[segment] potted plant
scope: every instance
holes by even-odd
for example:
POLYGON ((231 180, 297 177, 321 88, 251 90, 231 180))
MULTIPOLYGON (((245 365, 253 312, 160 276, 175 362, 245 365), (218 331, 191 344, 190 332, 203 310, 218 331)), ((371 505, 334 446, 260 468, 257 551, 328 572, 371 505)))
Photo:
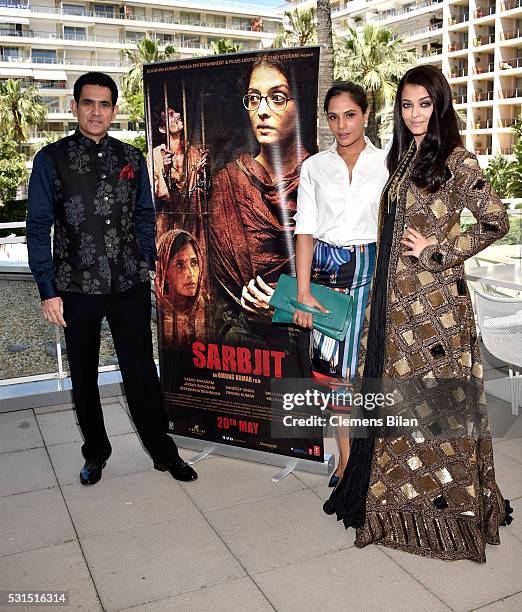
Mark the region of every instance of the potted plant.
POLYGON ((453 52, 457 50, 456 45, 455 43, 450 43, 448 46, 448 50, 449 52, 453 52))

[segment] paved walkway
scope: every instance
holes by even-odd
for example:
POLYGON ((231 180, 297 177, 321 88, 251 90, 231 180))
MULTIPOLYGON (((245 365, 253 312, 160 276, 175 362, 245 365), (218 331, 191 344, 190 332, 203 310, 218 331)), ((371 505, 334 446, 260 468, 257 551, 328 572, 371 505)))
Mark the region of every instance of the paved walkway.
MULTIPOLYGON (((360 550, 353 547, 354 533, 321 512, 322 501, 328 494, 325 477, 296 471, 276 485, 270 480, 277 468, 215 456, 196 464, 200 477, 196 483, 180 484, 165 473, 156 472, 141 447, 126 413, 123 397, 103 401, 114 452, 100 482, 92 487, 82 487, 77 480, 81 463, 79 434, 70 405, 0 414, 0 590, 69 590, 71 609, 97 610, 208 611, 213 612, 391 610, 449 610, 518 611, 522 609, 522 418, 511 417, 508 405, 492 399, 489 411, 495 439, 497 477, 505 495, 513 500, 516 519, 509 528, 502 528, 502 546, 488 546, 486 566, 463 561, 451 563, 427 559, 373 546, 360 550)), ((181 451, 185 459, 192 453, 181 451)))

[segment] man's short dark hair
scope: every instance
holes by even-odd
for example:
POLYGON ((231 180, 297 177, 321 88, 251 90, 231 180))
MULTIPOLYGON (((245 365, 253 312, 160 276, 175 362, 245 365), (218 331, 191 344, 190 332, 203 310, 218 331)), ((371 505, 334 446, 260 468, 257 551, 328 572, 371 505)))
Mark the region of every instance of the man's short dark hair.
POLYGON ((99 72, 88 72, 79 77, 74 84, 73 94, 75 102, 78 104, 80 100, 81 90, 84 85, 96 85, 109 88, 111 91, 112 105, 115 106, 118 99, 118 89, 114 80, 107 74, 99 72))

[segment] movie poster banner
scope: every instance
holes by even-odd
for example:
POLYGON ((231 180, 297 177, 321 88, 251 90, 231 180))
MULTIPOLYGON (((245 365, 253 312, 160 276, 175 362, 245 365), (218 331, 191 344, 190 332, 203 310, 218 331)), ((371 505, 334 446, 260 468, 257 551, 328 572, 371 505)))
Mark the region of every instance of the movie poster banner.
POLYGON ((233 54, 146 65, 144 69, 148 161, 156 209, 158 258, 155 283, 159 336, 160 371, 172 430, 177 435, 323 462, 322 428, 314 430, 307 440, 271 436, 271 416, 272 380, 309 377, 308 333, 271 324, 272 311, 267 304, 281 273, 295 274, 294 219, 301 162, 316 151, 316 115, 319 48, 312 47, 233 54))

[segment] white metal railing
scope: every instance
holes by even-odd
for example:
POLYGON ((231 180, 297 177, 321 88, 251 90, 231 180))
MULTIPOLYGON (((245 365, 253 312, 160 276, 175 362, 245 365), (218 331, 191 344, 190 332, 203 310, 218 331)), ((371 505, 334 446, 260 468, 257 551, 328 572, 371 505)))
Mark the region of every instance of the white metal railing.
POLYGON ((493 15, 496 13, 496 8, 495 4, 490 6, 486 6, 482 7, 478 6, 477 7, 474 12, 474 18, 477 19, 481 19, 481 18, 493 15))
POLYGON ((430 25, 426 27, 418 29, 408 33, 404 36, 405 40, 409 40, 414 37, 423 34, 440 30, 442 30, 443 25, 441 22, 436 24, 430 25))
MULTIPOLYGON (((61 382, 69 376, 69 372, 64 369, 63 359, 64 353, 62 346, 62 335, 58 326, 53 325, 54 343, 56 350, 55 360, 56 358, 55 370, 50 372, 13 377, 5 379, 0 379, 0 387, 9 385, 49 380, 58 380, 60 390, 61 388, 61 382)), ((18 259, 9 263, 9 259, 0 260, 0 274, 11 273, 18 275, 23 274, 26 278, 30 279, 30 271, 27 262, 27 256, 24 263, 18 259)), ((15 248, 26 243, 26 236, 11 236, 0 238, 0 256, 6 245, 13 245, 15 248)), ((25 221, 15 222, 0 223, 0 230, 23 229, 27 226, 25 221)), ((106 365, 98 367, 98 373, 115 371, 119 371, 119 365, 106 365)), ((157 366, 159 362, 155 359, 157 366)), ((24 253, 27 255, 26 248, 24 253)))
POLYGON ((28 9, 29 7, 29 1, 27 0, 0 0, 0 8, 23 9, 28 9))
POLYGON ((501 70, 505 70, 522 67, 522 57, 514 57, 512 58, 508 58, 502 62, 501 61, 499 67, 501 70))
MULTIPOLYGON (((73 16, 95 18, 96 20, 103 19, 136 22, 175 25, 185 25, 208 28, 213 28, 231 30, 262 32, 263 30, 262 24, 255 23, 255 19, 248 17, 253 22, 248 25, 238 24, 216 23, 198 20, 178 19, 171 18, 164 16, 157 16, 137 15, 132 12, 132 7, 127 7, 126 11, 122 13, 115 13, 104 11, 94 11, 84 9, 78 5, 78 9, 71 9, 65 8, 32 6, 30 10, 34 13, 56 14, 58 15, 73 16)), ((257 7, 262 12, 266 12, 266 8, 257 7)), ((248 6, 240 4, 241 7, 248 6)))
MULTIPOLYGON (((0 237, 0 245, 13 244, 22 243, 26 243, 26 236, 19 236, 11 235, 6 237, 0 237)), ((22 222, 14 222, 0 223, 0 230, 21 229, 26 227, 26 222, 24 221, 22 222)))
POLYGON ((97 66, 101 66, 123 68, 129 68, 131 64, 130 63, 117 60, 107 59, 66 58, 48 57, 40 57, 20 56, 18 57, 1 58, 1 61, 11 63, 30 63, 68 65, 97 66))
POLYGON ((438 4, 442 4, 442 0, 425 0, 413 5, 399 9, 392 9, 385 11, 381 13, 375 17, 374 21, 383 21, 395 17, 406 15, 430 6, 436 7, 438 4))

